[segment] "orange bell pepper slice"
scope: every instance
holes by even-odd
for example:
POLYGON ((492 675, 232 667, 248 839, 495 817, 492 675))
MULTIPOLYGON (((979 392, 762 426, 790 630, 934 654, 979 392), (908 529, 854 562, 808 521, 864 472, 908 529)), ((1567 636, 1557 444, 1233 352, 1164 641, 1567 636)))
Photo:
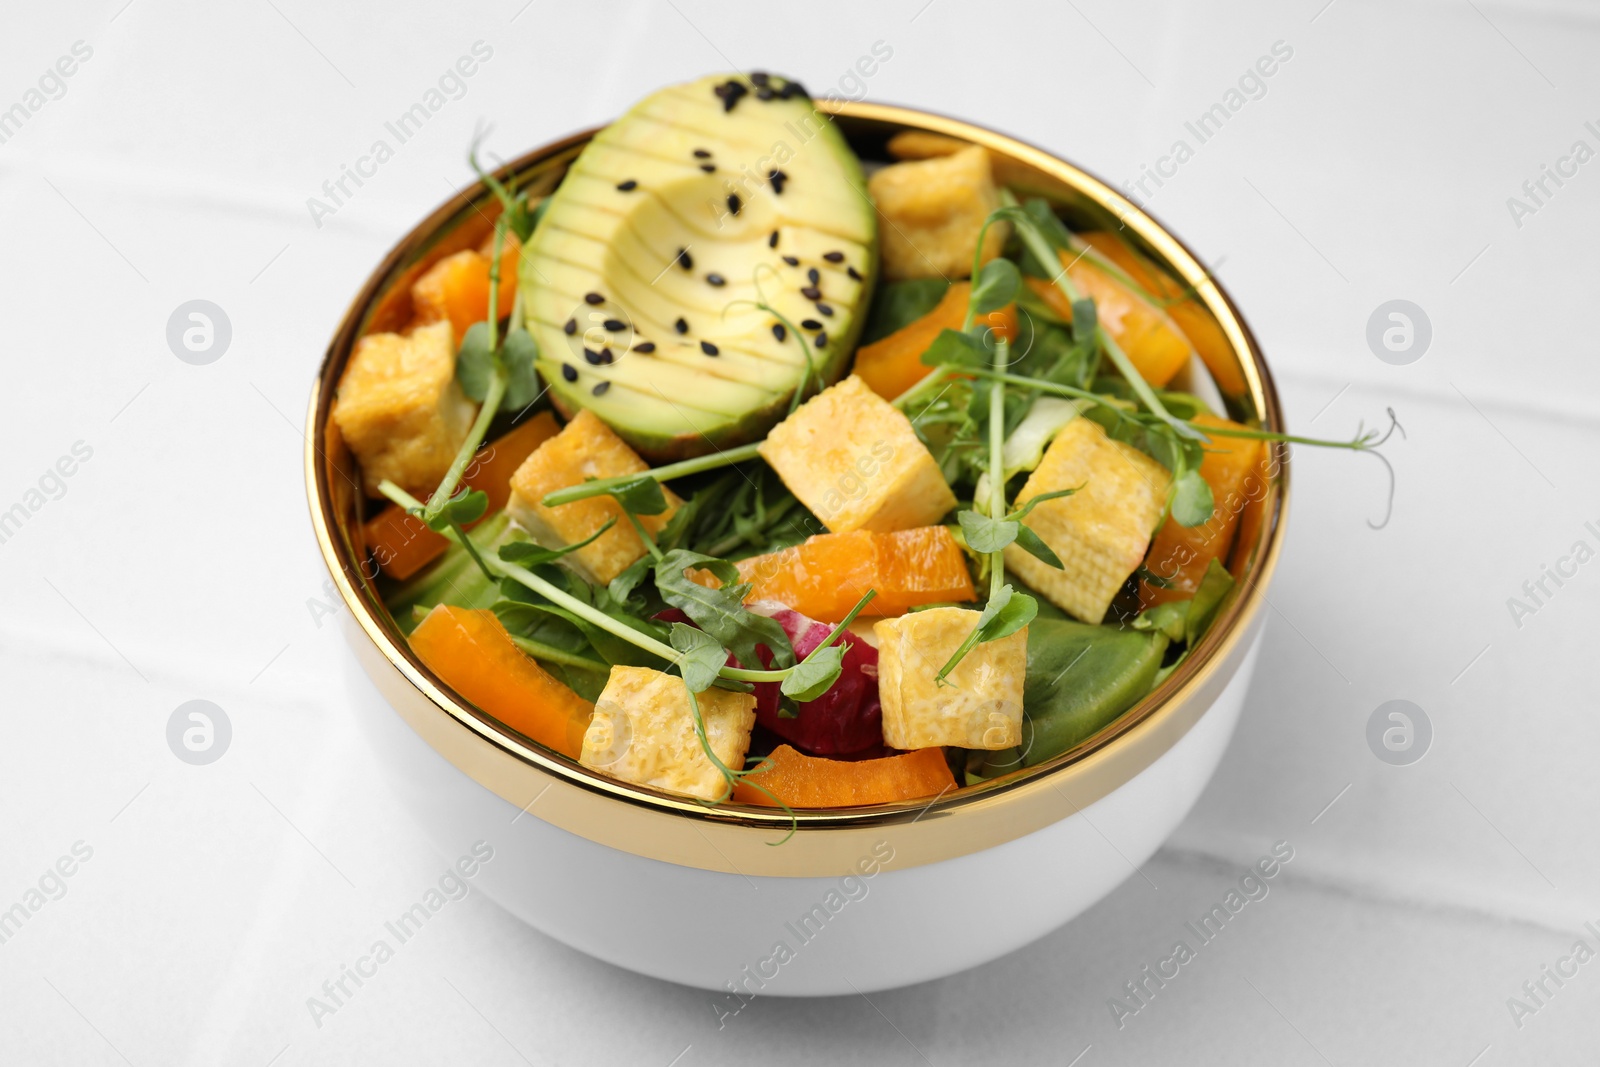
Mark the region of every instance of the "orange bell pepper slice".
POLYGON ((438 605, 420 622, 409 638, 413 651, 438 677, 463 697, 511 729, 559 753, 577 759, 583 740, 594 706, 548 673, 533 659, 519 649, 493 612, 438 605))
POLYGON ((1167 301, 1165 310, 1181 330, 1211 374, 1220 391, 1229 396, 1242 395, 1248 390, 1234 349, 1217 321, 1196 294, 1140 255, 1126 240, 1111 232, 1095 231, 1079 235, 1083 241, 1113 263, 1150 294, 1167 301))
POLYGON ((933 526, 886 533, 863 531, 816 535, 799 545, 737 562, 741 580, 752 583, 747 601, 773 599, 808 617, 825 622, 840 622, 870 588, 878 592, 862 613, 867 616, 895 616, 922 604, 974 600, 976 595, 965 557, 948 527, 933 526))
MULTIPOLYGON (((491 254, 469 249, 442 258, 412 284, 413 325, 424 325, 446 319, 451 321, 458 346, 469 327, 487 319, 491 254)), ((517 266, 520 253, 520 241, 508 232, 502 249, 497 314, 503 318, 511 312, 517 287, 517 266)))
MULTIPOLYGON (((1119 271, 1092 248, 1076 252, 1063 249, 1058 253, 1069 277, 1083 295, 1094 299, 1100 323, 1120 346, 1143 378, 1154 387, 1162 387, 1185 365, 1193 351, 1188 339, 1165 312, 1117 276, 1119 271)), ((1029 277, 1026 282, 1061 318, 1071 320, 1071 304, 1063 292, 1048 280, 1029 277)))
MULTIPOLYGON (((364 536, 369 550, 385 574, 397 580, 405 580, 442 554, 449 544, 447 539, 431 530, 419 519, 398 506, 392 504, 364 524, 364 536)), ((464 471, 463 482, 468 488, 485 492, 490 497, 486 516, 504 507, 509 497, 511 477, 528 455, 560 430, 551 413, 547 411, 537 414, 479 451, 464 471)))
MULTIPOLYGON (((892 334, 857 350, 854 371, 872 390, 885 399, 893 401, 934 369, 921 362, 921 356, 945 328, 959 330, 964 320, 971 289, 970 281, 952 283, 938 304, 930 312, 892 334)), ((1014 304, 975 319, 991 327, 998 339, 1014 340, 1018 332, 1014 304)))
MULTIPOLYGON (((1212 489, 1215 507, 1209 520, 1195 527, 1183 527, 1169 516, 1155 536, 1145 562, 1146 569, 1172 583, 1169 589, 1140 580, 1140 600, 1142 608, 1194 595, 1212 559, 1226 558, 1242 513, 1251 501, 1264 495, 1268 481, 1266 466, 1266 441, 1214 435, 1206 446, 1199 472, 1212 489)), ((1201 414, 1191 421, 1202 427, 1244 427, 1213 415, 1201 414)))
POLYGON ((936 796, 955 787, 955 781, 941 748, 923 749, 878 759, 847 761, 808 756, 787 745, 779 745, 768 757, 769 767, 738 781, 731 798, 738 803, 771 807, 777 806, 772 798, 750 783, 758 783, 792 808, 832 808, 887 803, 936 796))

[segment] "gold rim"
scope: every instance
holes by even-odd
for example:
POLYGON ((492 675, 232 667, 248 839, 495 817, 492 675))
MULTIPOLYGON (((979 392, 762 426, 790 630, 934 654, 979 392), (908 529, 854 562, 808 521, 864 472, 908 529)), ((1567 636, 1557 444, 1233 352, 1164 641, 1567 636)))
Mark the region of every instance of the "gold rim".
MULTIPOLYGON (((1260 504, 1262 518, 1240 592, 1185 663, 1140 704, 1070 752, 1004 778, 927 801, 799 813, 794 837, 775 848, 791 824, 781 811, 729 804, 715 808, 591 772, 509 730, 459 698, 416 659, 386 613, 348 538, 346 503, 347 458, 329 419, 333 390, 348 354, 399 275, 470 216, 491 217, 493 206, 476 186, 453 196, 394 247, 364 285, 330 344, 310 400, 304 462, 311 516, 319 547, 353 621, 352 644, 365 670, 402 718, 448 761, 508 802, 574 834, 638 855, 707 870, 761 876, 836 876, 850 873, 891 830, 896 868, 945 860, 995 846, 1047 826, 1108 794, 1137 775, 1185 736, 1236 673, 1257 631, 1281 544, 1288 487, 1288 455, 1279 448, 1280 469, 1260 504)), ((1270 429, 1283 429, 1279 398, 1254 340, 1232 302, 1181 242, 1101 180, 1030 145, 958 120, 890 105, 817 101, 851 135, 871 137, 907 128, 933 132, 983 145, 1008 167, 1022 168, 1119 224, 1196 291, 1222 327, 1238 359, 1247 390, 1236 397, 1270 429)), ((501 175, 534 187, 551 186, 595 131, 589 130, 536 150, 503 167, 501 175)))

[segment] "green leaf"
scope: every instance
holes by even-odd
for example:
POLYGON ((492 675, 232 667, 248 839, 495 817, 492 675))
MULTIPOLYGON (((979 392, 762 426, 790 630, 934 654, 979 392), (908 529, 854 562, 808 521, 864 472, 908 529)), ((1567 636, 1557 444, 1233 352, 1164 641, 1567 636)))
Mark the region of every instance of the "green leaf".
POLYGON ((988 602, 977 620, 973 630, 936 675, 936 683, 943 683, 946 677, 977 644, 999 640, 1025 627, 1038 614, 1038 604, 1031 595, 1016 592, 1010 584, 1005 584, 988 602))
POLYGON ((622 507, 636 515, 658 515, 667 509, 667 502, 660 483, 652 476, 645 474, 610 488, 607 493, 615 498, 622 507))
POLYGON ((872 343, 894 333, 929 313, 945 295, 950 283, 941 278, 902 281, 879 285, 873 299, 861 341, 863 345, 872 343))
POLYGON ((1041 493, 1032 497, 1020 508, 1004 517, 1009 520, 1021 521, 1026 518, 1037 505, 1047 501, 1072 495, 1083 488, 1083 484, 1079 486, 1041 493))
POLYGON ((1010 517, 998 520, 990 518, 972 510, 963 510, 958 513, 958 520, 967 545, 973 552, 984 553, 998 552, 1017 539, 1020 524, 1010 517))
POLYGON ((1190 648, 1194 646, 1219 612, 1223 602, 1235 585, 1234 577, 1213 557, 1190 604, 1186 620, 1185 637, 1190 648))
POLYGON ((655 561, 647 552, 611 580, 607 587, 610 595, 617 602, 626 602, 637 587, 652 570, 655 561))
POLYGON ((785 631, 776 620, 750 612, 742 603, 749 586, 739 582, 737 567, 728 561, 682 549, 666 552, 655 568, 656 587, 666 603, 683 611, 698 626, 731 651, 742 665, 752 669, 763 668, 755 648, 765 644, 772 653, 774 667, 787 668, 795 664, 794 651, 785 631), (724 584, 718 589, 709 588, 689 579, 684 572, 696 568, 709 570, 724 584))
POLYGON ((989 352, 980 338, 971 334, 946 328, 938 335, 921 357, 923 365, 936 366, 948 364, 964 367, 987 367, 990 360, 989 352))
POLYGON ((504 561, 531 568, 554 561, 594 542, 615 524, 617 520, 613 516, 593 534, 584 540, 553 549, 540 546, 530 541, 513 542, 501 546, 499 550, 499 558, 504 561))
POLYGON ((1064 569, 1064 564, 1048 545, 1029 527, 1019 524, 1016 540, 1016 544, 1039 560, 1056 569, 1064 569))
POLYGON ((478 322, 469 327, 464 336, 456 359, 456 376, 464 393, 472 400, 482 402, 487 395, 490 381, 494 371, 494 354, 489 345, 489 329, 486 322, 478 322))
POLYGON ((1009 259, 998 257, 985 265, 972 287, 969 299, 969 312, 975 316, 985 315, 1014 302, 1022 283, 1020 274, 1015 264, 1009 259))
POLYGON ((527 330, 517 327, 508 331, 501 348, 500 357, 506 372, 508 384, 499 410, 516 412, 533 403, 541 395, 541 387, 535 366, 539 351, 537 343, 527 330))
POLYGON ((429 528, 441 534, 454 526, 466 526, 476 521, 486 513, 488 506, 488 496, 484 492, 463 487, 447 500, 433 516, 423 516, 429 528))
POLYGON ((691 690, 698 693, 710 688, 717 680, 718 674, 726 663, 727 651, 709 634, 704 631, 680 622, 673 622, 668 642, 681 653, 678 665, 685 682, 691 690))
POLYGON ((782 694, 800 703, 808 702, 818 698, 828 691, 841 675, 843 650, 839 644, 833 644, 818 650, 793 668, 783 680, 780 687, 782 694))
POLYGON ((1164 602, 1143 612, 1134 619, 1131 625, 1134 630, 1161 633, 1173 641, 1183 640, 1185 633, 1185 625, 1189 612, 1190 600, 1164 602))
POLYGON ((1187 527, 1199 526, 1210 518, 1215 508, 1211 487, 1196 469, 1187 469, 1173 483, 1170 514, 1179 525, 1187 527))
POLYGON ((1098 327, 1097 307, 1093 298, 1087 297, 1072 302, 1072 329, 1074 338, 1083 341, 1092 342, 1098 327))

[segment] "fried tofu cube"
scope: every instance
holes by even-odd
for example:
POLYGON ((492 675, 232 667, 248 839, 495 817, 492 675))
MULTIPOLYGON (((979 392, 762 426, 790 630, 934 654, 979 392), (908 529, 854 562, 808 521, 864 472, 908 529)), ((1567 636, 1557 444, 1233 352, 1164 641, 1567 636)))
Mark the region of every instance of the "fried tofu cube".
POLYGON ((469 432, 478 407, 463 392, 455 377, 456 350, 449 322, 418 328, 408 335, 389 333, 367 335, 357 342, 339 384, 331 415, 361 465, 366 491, 370 496, 382 496, 376 487, 387 478, 419 498, 434 492, 469 432))
MULTIPOLYGON (((986 149, 971 145, 946 155, 892 164, 874 173, 868 183, 869 192, 886 225, 880 226, 880 244, 884 274, 887 281, 937 277, 962 278, 971 274, 974 253, 985 218, 1001 205, 986 149)), ((983 262, 999 256, 1009 231, 1005 223, 991 226, 984 240, 983 262)))
POLYGON ((1076 493, 1040 503, 1023 521, 1061 558, 1063 569, 1053 568, 1013 544, 1005 548, 1005 564, 1025 582, 1067 612, 1086 622, 1099 623, 1127 577, 1141 564, 1164 506, 1170 482, 1170 472, 1145 453, 1107 437, 1100 425, 1081 416, 1068 423, 1049 446, 1041 462, 1015 500, 1018 508, 1040 493, 1081 486, 1076 493))
POLYGON ((758 450, 794 495, 835 533, 862 530, 890 532, 937 524, 957 503, 937 463, 916 434, 908 418, 871 390, 860 378, 853 375, 813 397, 771 431, 758 450))
POLYGON ((1020 744, 1027 654, 1027 627, 1000 640, 974 645, 940 685, 935 676, 978 623, 979 610, 942 606, 876 622, 873 628, 879 650, 879 685, 884 741, 891 748, 908 750, 948 745, 971 749, 998 750, 1020 744))
MULTIPOLYGON (((584 737, 580 758, 581 764, 620 779, 709 800, 719 799, 727 790, 726 779, 707 757, 697 736, 687 687, 682 678, 646 668, 613 665, 584 737)), ((730 769, 742 769, 755 720, 755 695, 713 688, 696 695, 708 743, 719 760, 730 769)))
MULTIPOLYGON (((585 408, 558 433, 533 451, 512 476, 507 512, 537 543, 552 549, 587 539, 613 518, 614 525, 592 543, 563 557, 563 561, 591 584, 606 584, 648 551, 618 502, 610 496, 596 496, 551 508, 540 503, 546 494, 590 480, 645 473, 648 465, 600 419, 585 408)), ((639 516, 641 525, 654 536, 664 527, 683 500, 664 488, 668 509, 657 516, 639 516)))

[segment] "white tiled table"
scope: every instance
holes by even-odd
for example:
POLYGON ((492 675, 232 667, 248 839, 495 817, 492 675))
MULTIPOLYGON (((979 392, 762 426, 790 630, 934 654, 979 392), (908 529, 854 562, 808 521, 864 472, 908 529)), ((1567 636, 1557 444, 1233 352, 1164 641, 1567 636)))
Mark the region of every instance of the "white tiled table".
POLYGON ((288 0, 17 7, 0 15, 0 110, 81 40, 93 54, 0 150, 0 306, 7 331, 0 511, 19 501, 76 444, 92 453, 0 548, 6 744, 0 747, 0 909, 20 899, 74 845, 93 854, 0 950, 0 1063, 784 1063, 1595 1063, 1600 1029, 1600 963, 1588 962, 1517 1028, 1505 1003, 1600 918, 1595 650, 1600 561, 1588 562, 1518 627, 1506 602, 1581 539, 1597 550, 1600 363, 1593 320, 1600 232, 1600 161, 1587 162, 1518 226, 1506 201, 1600 125, 1600 14, 1591 3, 1389 2, 1009 4, 589 5, 521 2, 345 8, 288 0), (369 267, 400 233, 468 176, 462 152, 480 121, 504 157, 612 115, 655 85, 736 64, 791 72, 824 93, 878 40, 894 49, 863 92, 996 125, 1116 180, 1135 179, 1184 137, 1195 150, 1149 205, 1219 271, 1269 352, 1296 429, 1337 437, 1395 407, 1408 434, 1388 449, 1400 478, 1392 523, 1374 533, 1385 486, 1375 461, 1303 448, 1297 453, 1292 527, 1257 685, 1222 771, 1172 843, 1109 900, 1038 944, 976 972, 866 1000, 758 1001, 719 1031, 707 996, 599 965, 522 927, 476 893, 451 906, 320 1028, 306 1006, 448 863, 399 815, 330 686, 344 657, 304 515, 299 462, 303 404, 323 343, 369 267), (1291 841, 1297 858, 1261 900, 1119 1029, 1106 1005, 1275 840, 1291 841), (478 40, 494 51, 455 98, 319 228, 305 205, 478 40), (1397 697, 1425 708, 1436 735, 1427 758, 1407 768, 1380 764, 1364 740, 1370 712, 1397 697), (180 764, 164 741, 168 715, 193 697, 220 703, 235 728, 227 756, 206 768, 180 764), (232 320, 232 347, 209 367, 179 363, 164 341, 168 314, 195 297, 217 302, 232 320), (1373 308, 1400 297, 1427 310, 1433 346, 1411 366, 1380 363, 1363 336, 1373 308), (1185 129, 1278 42, 1294 54, 1204 145, 1185 129))

